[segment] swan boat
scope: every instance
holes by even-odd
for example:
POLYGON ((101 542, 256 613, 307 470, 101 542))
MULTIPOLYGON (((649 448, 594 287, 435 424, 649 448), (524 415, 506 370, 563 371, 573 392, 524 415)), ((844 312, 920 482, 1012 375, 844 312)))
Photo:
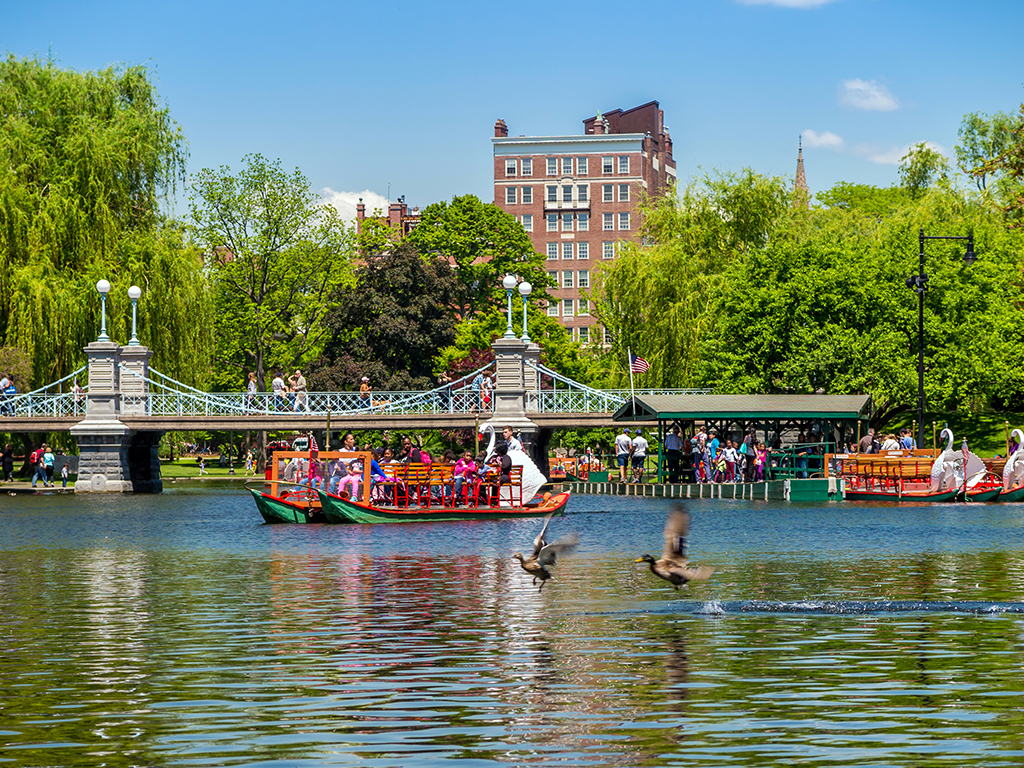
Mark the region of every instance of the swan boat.
POLYGON ((979 457, 963 448, 960 452, 952 450, 953 434, 948 428, 942 430, 942 436, 946 441, 946 447, 937 457, 907 456, 860 455, 844 462, 843 475, 846 481, 845 498, 851 500, 882 500, 906 502, 939 502, 965 498, 970 501, 990 501, 1000 496, 1001 489, 994 474, 989 471, 979 457))

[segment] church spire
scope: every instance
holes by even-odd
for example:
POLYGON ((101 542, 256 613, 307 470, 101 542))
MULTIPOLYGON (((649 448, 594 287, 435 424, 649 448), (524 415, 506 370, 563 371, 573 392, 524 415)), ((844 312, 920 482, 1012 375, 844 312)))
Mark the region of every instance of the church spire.
POLYGON ((798 204, 804 207, 808 207, 809 192, 806 181, 802 151, 802 134, 798 140, 798 154, 796 175, 794 185, 794 190, 799 196, 798 204))

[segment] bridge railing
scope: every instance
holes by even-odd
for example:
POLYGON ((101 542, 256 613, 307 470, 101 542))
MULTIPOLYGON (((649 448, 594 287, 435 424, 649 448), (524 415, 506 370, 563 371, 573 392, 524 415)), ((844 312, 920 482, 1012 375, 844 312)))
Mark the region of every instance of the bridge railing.
POLYGON ((608 413, 613 412, 626 402, 632 394, 640 395, 687 394, 709 394, 712 389, 659 389, 645 388, 632 390, 602 390, 583 385, 541 364, 536 364, 528 361, 524 364, 536 372, 540 388, 528 390, 526 394, 526 411, 537 413, 608 413))
POLYGON ((0 417, 26 417, 49 418, 84 416, 86 412, 87 402, 85 390, 80 388, 76 391, 65 392, 61 391, 67 382, 74 381, 69 387, 77 385, 77 377, 85 372, 88 368, 82 367, 58 380, 26 393, 10 395, 0 395, 0 417))

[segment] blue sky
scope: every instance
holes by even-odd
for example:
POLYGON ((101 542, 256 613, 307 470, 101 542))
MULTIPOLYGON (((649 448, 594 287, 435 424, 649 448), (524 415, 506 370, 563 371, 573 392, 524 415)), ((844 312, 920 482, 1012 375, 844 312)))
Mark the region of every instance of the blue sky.
POLYGON ((679 177, 685 182, 704 171, 743 169, 792 178, 799 134, 803 133, 807 180, 813 193, 841 181, 886 185, 896 182, 898 157, 913 142, 930 141, 952 158, 961 119, 967 112, 1015 112, 1024 99, 1024 1, 1008 0, 688 0, 642 4, 610 2, 412 3, 280 2, 56 2, 37 0, 0 6, 0 47, 17 56, 50 55, 62 66, 88 71, 119 63, 149 65, 159 91, 189 141, 189 171, 226 165, 237 169, 244 154, 255 151, 299 169, 346 213, 360 193, 373 202, 388 194, 420 206, 470 192, 489 202, 493 198, 491 142, 495 118, 504 118, 512 135, 579 134, 585 116, 659 100, 672 136, 679 177))

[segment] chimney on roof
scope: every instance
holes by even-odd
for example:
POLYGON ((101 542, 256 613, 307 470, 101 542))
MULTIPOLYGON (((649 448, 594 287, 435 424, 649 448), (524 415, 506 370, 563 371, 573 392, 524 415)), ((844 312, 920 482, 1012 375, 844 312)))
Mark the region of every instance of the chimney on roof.
POLYGON ((601 135, 605 134, 605 127, 606 127, 604 118, 600 111, 598 112, 595 119, 593 129, 593 135, 601 135))
POLYGON ((364 203, 362 198, 360 196, 356 207, 357 219, 361 220, 365 219, 365 213, 366 207, 364 203))
POLYGON ((504 120, 499 118, 496 122, 494 128, 494 137, 508 137, 508 129, 506 124, 504 120))

